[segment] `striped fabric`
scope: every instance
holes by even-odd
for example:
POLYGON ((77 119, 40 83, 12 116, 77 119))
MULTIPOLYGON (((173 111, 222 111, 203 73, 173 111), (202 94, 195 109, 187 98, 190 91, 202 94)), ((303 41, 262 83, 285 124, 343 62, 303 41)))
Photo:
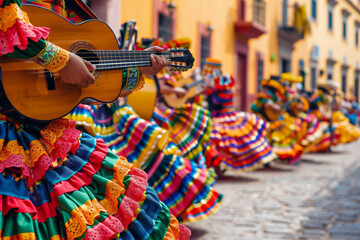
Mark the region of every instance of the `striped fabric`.
POLYGON ((224 168, 236 171, 250 171, 261 167, 265 164, 270 162, 276 158, 276 156, 273 151, 266 138, 267 125, 265 121, 255 115, 256 114, 241 112, 231 112, 218 115, 217 117, 213 118, 213 126, 210 138, 210 147, 216 149, 218 152, 218 164, 224 168))
POLYGON ((205 154, 207 157, 207 162, 208 166, 221 166, 222 168, 237 171, 251 171, 257 169, 274 160, 276 156, 266 138, 266 133, 269 126, 261 118, 252 113, 238 112, 233 110, 233 105, 234 93, 233 89, 234 85, 234 79, 229 75, 225 75, 215 79, 215 86, 211 95, 212 104, 214 105, 212 113, 213 126, 210 136, 210 140, 207 146, 205 154))
MULTIPOLYGON (((160 200, 164 202, 169 208, 171 213, 183 221, 193 221, 207 217, 218 209, 222 196, 211 187, 215 182, 215 173, 205 168, 199 168, 195 162, 181 156, 182 153, 178 146, 170 141, 170 133, 157 125, 139 118, 130 106, 121 106, 117 108, 115 104, 110 106, 106 105, 97 106, 79 105, 68 117, 77 121, 78 125, 83 126, 98 137, 102 138, 113 152, 120 156, 125 156, 129 161, 145 170, 150 175, 149 184, 158 192, 160 200), (195 209, 197 216, 187 215, 186 212, 191 209, 195 209), (208 199, 213 204, 208 204, 205 199, 208 199)), ((163 127, 174 129, 169 125, 165 126, 165 117, 163 127)))
POLYGON ((208 141, 212 125, 210 114, 208 110, 195 104, 188 103, 177 109, 171 109, 169 108, 165 109, 155 108, 153 119, 158 125, 163 126, 169 129, 171 141, 175 143, 180 150, 182 156, 197 163, 201 167, 205 167, 205 160, 202 156, 203 148, 204 143, 208 141))

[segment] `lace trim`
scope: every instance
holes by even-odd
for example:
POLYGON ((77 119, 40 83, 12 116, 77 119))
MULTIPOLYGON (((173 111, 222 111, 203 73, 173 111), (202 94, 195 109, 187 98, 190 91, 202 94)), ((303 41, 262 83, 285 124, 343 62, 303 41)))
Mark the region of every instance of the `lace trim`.
POLYGON ((14 52, 16 46, 21 50, 25 50, 29 44, 28 39, 30 39, 37 43, 40 39, 45 39, 48 37, 50 30, 49 28, 41 27, 35 27, 32 25, 21 21, 17 21, 14 25, 5 32, 0 31, 0 54, 3 55, 14 52))
POLYGON ((178 240, 186 240, 190 239, 191 233, 191 232, 188 228, 181 224, 179 224, 179 236, 178 240))
POLYGON ((68 239, 74 239, 81 236, 86 230, 87 229, 87 225, 91 225, 90 226, 94 224, 94 219, 100 216, 100 212, 104 212, 106 211, 96 199, 92 200, 93 201, 88 200, 85 204, 74 209, 71 213, 71 217, 65 224, 67 236, 68 239))
POLYGON ((55 73, 59 71, 66 66, 67 62, 69 59, 69 52, 49 42, 47 42, 45 48, 36 55, 32 60, 40 65, 44 67, 48 70, 55 73))
POLYGON ((21 156, 22 161, 29 167, 33 167, 35 163, 42 154, 46 154, 46 152, 43 148, 41 142, 40 142, 36 140, 30 143, 30 152, 29 150, 25 151, 24 147, 20 146, 16 140, 11 141, 7 143, 5 147, 2 147, 3 145, 4 140, 1 140, 1 144, 0 145, 1 149, 0 154, 0 162, 5 162, 12 155, 17 155, 21 156))
MULTIPOLYGON (((19 139, 6 142, 6 139, 0 139, 0 172, 3 172, 5 169, 14 167, 21 168, 22 177, 27 178, 27 186, 33 185, 35 181, 40 179, 52 164, 54 167, 58 164, 57 160, 61 161, 65 160, 69 152, 75 153, 80 144, 79 140, 80 130, 74 129, 75 123, 64 119, 60 119, 52 122, 41 131, 42 137, 38 140, 31 141, 28 145, 29 150, 25 150, 21 143, 23 140, 19 134, 19 139)), ((16 131, 25 131, 19 124, 16 131)), ((8 121, 13 121, 9 119, 8 121)))
POLYGON ((106 195, 105 197, 100 203, 107 211, 110 215, 113 215, 117 213, 118 211, 118 200, 117 200, 120 196, 120 195, 125 193, 126 189, 113 181, 109 181, 106 186, 106 195))
POLYGON ((141 207, 142 203, 146 197, 145 193, 147 185, 147 177, 146 173, 141 170, 134 168, 134 165, 127 162, 125 158, 119 156, 119 159, 113 168, 114 170, 114 176, 112 180, 107 183, 105 197, 100 203, 106 210, 110 215, 114 215, 120 220, 122 225, 126 228, 136 217, 141 207), (129 185, 127 191, 123 183, 124 176, 131 174, 129 185), (125 193, 125 195, 121 201, 119 207, 119 202, 118 198, 125 193))
POLYGON ((86 234, 85 239, 90 240, 114 239, 117 234, 123 232, 124 228, 120 220, 110 215, 102 222, 97 224, 95 227, 88 229, 86 234))
POLYGON ((1 18, 0 25, 0 30, 4 32, 5 32, 16 23, 17 20, 19 20, 29 24, 30 22, 27 13, 23 12, 16 3, 11 3, 10 5, 3 7, 5 8, 0 8, 0 20, 1 18))
POLYGON ((120 195, 125 193, 126 189, 123 183, 124 177, 129 174, 130 170, 134 167, 133 165, 127 162, 126 158, 122 157, 119 157, 119 159, 114 165, 113 169, 114 171, 114 175, 112 180, 107 183, 106 190, 106 194, 105 198, 99 203, 107 210, 110 215, 113 215, 117 213, 119 209, 118 206, 118 199, 120 195))

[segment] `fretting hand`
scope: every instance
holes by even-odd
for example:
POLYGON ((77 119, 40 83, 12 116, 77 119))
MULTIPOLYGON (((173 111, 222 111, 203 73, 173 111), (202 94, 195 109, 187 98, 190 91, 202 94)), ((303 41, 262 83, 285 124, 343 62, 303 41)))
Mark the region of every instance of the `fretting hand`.
MULTIPOLYGON (((169 62, 168 61, 164 56, 160 55, 151 54, 150 57, 151 63, 152 65, 148 67, 140 67, 139 69, 141 74, 151 75, 155 75, 164 68, 168 66, 169 62)), ((145 51, 153 51, 162 52, 165 50, 162 48, 157 46, 153 46, 144 50, 145 51)))

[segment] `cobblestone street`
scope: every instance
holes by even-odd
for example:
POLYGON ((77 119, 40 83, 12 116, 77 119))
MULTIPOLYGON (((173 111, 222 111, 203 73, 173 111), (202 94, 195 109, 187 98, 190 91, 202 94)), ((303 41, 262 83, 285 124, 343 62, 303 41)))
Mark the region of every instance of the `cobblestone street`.
POLYGON ((234 173, 226 172, 224 177, 218 180, 215 188, 225 195, 219 211, 208 219, 185 225, 192 229, 192 240, 246 240, 311 239, 315 240, 330 239, 360 240, 360 142, 335 147, 333 153, 319 154, 306 154, 299 164, 292 166, 281 164, 274 165, 274 169, 245 173, 234 173))

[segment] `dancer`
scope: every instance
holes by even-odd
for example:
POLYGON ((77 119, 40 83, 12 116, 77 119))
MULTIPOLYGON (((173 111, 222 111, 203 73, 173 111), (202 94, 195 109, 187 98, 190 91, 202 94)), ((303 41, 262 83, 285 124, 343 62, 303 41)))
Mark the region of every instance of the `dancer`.
POLYGON ((234 78, 230 75, 223 75, 221 69, 222 63, 218 60, 207 57, 203 72, 203 76, 210 75, 214 82, 213 87, 206 92, 208 96, 209 109, 211 113, 213 124, 209 140, 207 144, 205 153, 208 166, 218 167, 219 166, 224 169, 229 169, 235 171, 250 171, 260 168, 265 164, 270 162, 277 157, 274 153, 266 138, 266 134, 268 126, 266 122, 254 114, 250 113, 235 111, 233 106, 234 96, 234 78))
POLYGON ((257 98, 251 106, 251 110, 270 124, 270 129, 267 135, 267 137, 272 147, 274 152, 278 155, 279 159, 290 164, 293 164, 299 161, 301 156, 304 151, 304 147, 300 145, 301 121, 289 115, 286 111, 291 97, 290 95, 291 89, 287 87, 286 82, 280 77, 272 76, 270 79, 261 81, 262 88, 257 98))

